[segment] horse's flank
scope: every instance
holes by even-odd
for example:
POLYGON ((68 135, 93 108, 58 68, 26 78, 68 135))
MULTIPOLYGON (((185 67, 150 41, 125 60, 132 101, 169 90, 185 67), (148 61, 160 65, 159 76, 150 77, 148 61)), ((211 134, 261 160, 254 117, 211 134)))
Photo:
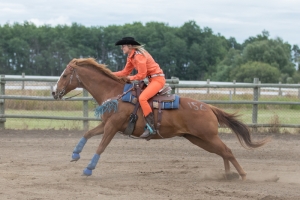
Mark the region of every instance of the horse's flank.
POLYGON ((100 64, 93 58, 80 58, 78 59, 72 59, 69 63, 68 65, 74 68, 83 67, 87 65, 89 66, 93 66, 96 69, 100 71, 109 77, 121 83, 123 83, 125 84, 127 80, 125 77, 119 77, 115 76, 109 68, 106 67, 108 66, 104 64, 100 64))

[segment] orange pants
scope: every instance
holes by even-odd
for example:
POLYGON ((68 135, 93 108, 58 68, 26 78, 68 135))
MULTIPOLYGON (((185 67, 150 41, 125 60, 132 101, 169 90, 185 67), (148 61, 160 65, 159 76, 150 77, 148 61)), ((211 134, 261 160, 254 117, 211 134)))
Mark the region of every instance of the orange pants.
POLYGON ((150 79, 148 85, 144 91, 143 91, 139 97, 139 102, 141 106, 143 113, 145 117, 150 113, 152 112, 151 108, 148 102, 148 98, 149 99, 158 93, 158 91, 162 89, 164 87, 165 83, 166 82, 165 77, 158 76, 150 79))

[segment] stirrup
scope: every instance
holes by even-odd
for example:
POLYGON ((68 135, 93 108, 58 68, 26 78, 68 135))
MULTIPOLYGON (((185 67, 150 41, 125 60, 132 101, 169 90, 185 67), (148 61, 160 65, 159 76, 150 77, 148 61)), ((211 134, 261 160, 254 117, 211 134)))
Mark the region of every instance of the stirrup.
POLYGON ((152 139, 156 134, 151 134, 147 128, 144 133, 139 137, 142 138, 148 141, 152 139))
POLYGON ((139 137, 144 138, 145 138, 145 139, 152 135, 155 135, 156 133, 156 131, 153 131, 153 130, 148 123, 147 123, 144 129, 145 129, 145 130, 141 136, 139 137))
POLYGON ((151 135, 149 130, 147 128, 140 137, 141 138, 145 138, 145 139, 151 135))

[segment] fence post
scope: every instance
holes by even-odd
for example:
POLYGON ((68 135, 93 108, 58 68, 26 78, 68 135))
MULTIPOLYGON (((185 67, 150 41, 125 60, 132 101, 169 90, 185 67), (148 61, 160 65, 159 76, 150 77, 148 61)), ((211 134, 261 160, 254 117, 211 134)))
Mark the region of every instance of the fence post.
MULTIPOLYGON (((236 88, 234 88, 233 90, 233 94, 235 97, 236 93, 236 88)), ((235 85, 236 84, 236 80, 233 80, 233 84, 235 85)))
POLYGON ((278 95, 281 96, 282 96, 282 91, 280 86, 281 84, 281 82, 279 82, 279 90, 278 95))
MULTIPOLYGON (((174 83, 179 84, 179 78, 177 77, 173 77, 172 75, 171 80, 171 84, 176 84, 174 83)), ((174 86, 170 87, 172 88, 171 94, 176 94, 177 93, 178 95, 179 91, 178 92, 179 89, 174 86)))
MULTIPOLYGON (((300 88, 298 88, 298 99, 300 99, 300 88)), ((299 85, 300 83, 300 82, 298 83, 299 85)))
MULTIPOLYGON (((83 100, 83 117, 88 117, 88 100, 83 100)), ((89 121, 87 120, 83 120, 83 128, 86 132, 89 128, 89 121)), ((83 97, 88 97, 88 91, 85 89, 83 89, 83 97)))
MULTIPOLYGON (((261 87, 259 87, 258 90, 258 97, 260 97, 261 93, 261 87)), ((258 81, 258 84, 261 84, 261 81, 258 81)))
MULTIPOLYGON (((1 115, 4 115, 5 113, 5 101, 4 99, 0 99, 0 124, 0 129, 5 129, 5 126, 6 118, 2 117, 1 115)), ((0 95, 5 95, 5 81, 2 80, 3 77, 4 79, 5 75, 0 75, 0 95)))
MULTIPOLYGON (((25 86, 25 81, 22 81, 22 90, 24 90, 25 86)), ((25 73, 22 73, 22 78, 25 78, 25 73)))
POLYGON ((53 85, 50 85, 50 96, 52 96, 52 94, 54 87, 53 85))
MULTIPOLYGON (((252 119, 252 123, 255 124, 257 124, 258 110, 258 105, 259 104, 255 103, 253 103, 252 119)), ((258 87, 257 86, 253 88, 253 101, 255 102, 255 101, 257 102, 258 101, 259 93, 258 87)), ((260 83, 259 82, 259 79, 258 78, 254 78, 254 79, 253 83, 256 84, 260 83)), ((257 129, 255 126, 254 130, 256 131, 257 129)))
MULTIPOLYGON (((210 88, 208 86, 207 90, 207 94, 211 93, 210 92, 210 88)), ((210 83, 210 79, 207 79, 207 83, 209 86, 210 83)))

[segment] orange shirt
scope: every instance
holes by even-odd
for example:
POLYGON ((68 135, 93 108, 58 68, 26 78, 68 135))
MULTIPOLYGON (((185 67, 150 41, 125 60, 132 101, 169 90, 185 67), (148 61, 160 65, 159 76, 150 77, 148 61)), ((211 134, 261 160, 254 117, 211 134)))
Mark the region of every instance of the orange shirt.
POLYGON ((130 54, 129 54, 127 58, 127 62, 123 70, 117 72, 113 72, 115 75, 120 77, 127 76, 131 73, 134 68, 139 72, 137 74, 133 76, 129 76, 130 80, 142 80, 146 78, 147 76, 155 74, 163 74, 163 72, 159 65, 158 65, 149 53, 145 52, 145 56, 140 52, 136 50, 132 50, 130 54))

